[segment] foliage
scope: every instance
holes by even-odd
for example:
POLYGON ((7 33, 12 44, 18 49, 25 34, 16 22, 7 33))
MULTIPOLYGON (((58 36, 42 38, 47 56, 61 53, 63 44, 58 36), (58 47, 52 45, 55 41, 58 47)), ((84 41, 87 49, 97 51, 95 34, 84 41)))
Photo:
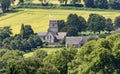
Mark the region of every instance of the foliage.
POLYGON ((107 9, 108 7, 108 1, 106 0, 94 0, 94 3, 95 7, 100 8, 102 8, 107 9))
POLYGON ((68 64, 69 66, 68 71, 69 69, 69 74, 81 74, 79 73, 84 74, 112 74, 116 73, 114 74, 119 74, 120 70, 118 65, 119 65, 118 63, 119 61, 117 57, 119 52, 119 43, 116 44, 116 42, 119 42, 120 34, 116 34, 111 36, 110 36, 105 39, 98 39, 97 41, 95 40, 89 42, 84 45, 83 46, 78 52, 73 61, 68 64), (116 40, 117 39, 119 40, 116 40))
POLYGON ((115 19, 114 24, 115 22, 115 27, 118 28, 120 27, 120 16, 117 16, 115 19))
POLYGON ((19 34, 14 36, 11 36, 12 33, 10 27, 5 27, 1 28, 0 37, 0 42, 1 46, 0 44, 1 47, 0 48, 11 49, 17 49, 25 51, 28 51, 32 49, 33 48, 37 48, 39 45, 41 47, 42 46, 42 42, 40 38, 36 35, 34 33, 31 27, 32 26, 25 26, 25 28, 22 24, 22 27, 20 35, 19 34))
POLYGON ((109 18, 106 19, 105 30, 108 31, 109 34, 113 29, 114 31, 114 27, 111 19, 109 18))
POLYGON ((68 65, 67 67, 68 62, 69 62, 73 59, 77 52, 77 49, 71 48, 67 49, 65 49, 58 51, 57 51, 54 53, 45 58, 44 62, 45 61, 47 64, 48 62, 54 65, 60 72, 60 74, 67 74, 68 73, 67 68, 68 70, 68 65))
POLYGON ((97 14, 90 14, 88 20, 88 28, 89 30, 95 32, 93 33, 98 32, 100 33, 100 31, 103 31, 105 27, 105 21, 106 21, 105 17, 102 16, 97 14))
POLYGON ((94 0, 83 0, 85 4, 86 7, 94 7, 94 0))

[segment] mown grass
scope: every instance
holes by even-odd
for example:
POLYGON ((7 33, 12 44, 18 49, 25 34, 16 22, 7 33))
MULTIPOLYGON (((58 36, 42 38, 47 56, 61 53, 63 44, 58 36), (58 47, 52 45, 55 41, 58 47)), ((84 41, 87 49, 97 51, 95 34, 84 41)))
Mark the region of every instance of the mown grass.
POLYGON ((22 24, 26 24, 31 25, 35 32, 42 32, 47 31, 49 24, 49 20, 66 20, 68 15, 71 13, 76 14, 80 15, 78 16, 83 16, 87 21, 89 14, 94 13, 102 15, 106 17, 107 18, 111 18, 113 21, 115 18, 115 17, 120 15, 119 11, 115 10, 117 11, 102 11, 88 10, 90 11, 86 10, 70 10, 54 9, 29 9, 23 8, 25 9, 18 9, 22 11, 20 11, 13 13, 8 13, 3 16, 0 17, 0 27, 7 26, 11 26, 12 30, 13 28, 13 33, 15 34, 19 33, 21 25, 22 24))
MULTIPOLYGON (((54 53, 54 52, 62 49, 63 48, 41 48, 36 50, 43 50, 47 52, 49 54, 47 55, 54 53)), ((32 57, 34 52, 33 50, 33 52, 29 52, 25 54, 24 55, 25 58, 32 57)))

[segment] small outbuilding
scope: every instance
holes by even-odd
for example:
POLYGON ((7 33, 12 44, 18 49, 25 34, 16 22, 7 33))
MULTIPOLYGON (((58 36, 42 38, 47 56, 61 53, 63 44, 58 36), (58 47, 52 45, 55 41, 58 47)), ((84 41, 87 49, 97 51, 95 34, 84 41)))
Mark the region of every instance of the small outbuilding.
POLYGON ((73 36, 69 37, 66 37, 66 42, 65 40, 66 44, 66 46, 65 44, 66 48, 67 48, 71 46, 73 46, 77 48, 81 47, 86 41, 87 43, 87 41, 89 38, 89 36, 73 36))

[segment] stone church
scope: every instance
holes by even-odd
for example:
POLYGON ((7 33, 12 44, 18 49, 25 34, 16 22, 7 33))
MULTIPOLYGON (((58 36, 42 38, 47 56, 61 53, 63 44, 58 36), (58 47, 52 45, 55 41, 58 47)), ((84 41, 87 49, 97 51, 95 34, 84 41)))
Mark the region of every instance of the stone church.
POLYGON ((59 41, 63 40, 66 36, 66 32, 59 32, 58 29, 59 29, 58 26, 58 20, 50 20, 49 25, 49 27, 48 32, 39 32, 38 35, 41 39, 42 41, 47 42, 50 44, 59 43, 59 41))

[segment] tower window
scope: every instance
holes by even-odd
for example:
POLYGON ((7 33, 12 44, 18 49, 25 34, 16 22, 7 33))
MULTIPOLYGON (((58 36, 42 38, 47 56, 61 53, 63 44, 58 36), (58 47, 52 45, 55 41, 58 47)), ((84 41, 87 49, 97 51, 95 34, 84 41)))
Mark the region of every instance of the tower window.
POLYGON ((55 26, 53 23, 53 28, 55 26))

